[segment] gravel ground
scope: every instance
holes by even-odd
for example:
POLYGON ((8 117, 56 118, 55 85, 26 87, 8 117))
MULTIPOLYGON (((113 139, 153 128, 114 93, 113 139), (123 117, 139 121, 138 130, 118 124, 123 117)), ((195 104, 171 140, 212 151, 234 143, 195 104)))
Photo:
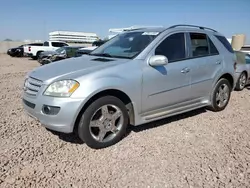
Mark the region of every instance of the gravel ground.
POLYGON ((240 92, 233 92, 229 105, 223 112, 215 113, 208 111, 200 110, 130 129, 129 134, 117 144, 108 148, 100 150, 92 150, 79 140, 76 136, 56 133, 47 130, 38 123, 27 116, 24 112, 21 102, 21 90, 25 73, 38 66, 38 62, 23 58, 12 58, 5 55, 0 55, 0 177, 0 187, 110 187, 160 187, 228 187, 250 187, 250 107, 250 90, 246 88, 240 92))

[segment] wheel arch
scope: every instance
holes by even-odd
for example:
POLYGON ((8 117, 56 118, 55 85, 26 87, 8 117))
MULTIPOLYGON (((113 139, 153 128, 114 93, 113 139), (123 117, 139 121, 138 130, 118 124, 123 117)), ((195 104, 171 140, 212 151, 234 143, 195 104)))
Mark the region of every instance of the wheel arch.
POLYGON ((232 89, 233 89, 235 85, 235 81, 233 76, 231 74, 227 73, 224 74, 218 79, 216 83, 221 79, 223 78, 228 80, 230 84, 232 89))
POLYGON ((249 77, 247 70, 243 70, 242 73, 245 73, 248 80, 248 75, 249 77))
POLYGON ((43 50, 39 50, 41 51, 37 51, 36 56, 38 56, 38 54, 44 52, 43 50))
POLYGON ((135 118, 134 107, 132 103, 132 101, 128 95, 124 92, 120 90, 116 89, 108 89, 101 91, 95 94, 91 97, 90 98, 83 106, 78 114, 76 119, 75 121, 74 128, 74 132, 76 131, 80 120, 82 115, 89 105, 95 101, 97 99, 104 96, 112 96, 116 97, 122 101, 126 107, 128 111, 129 118, 129 122, 130 124, 134 124, 135 122, 135 118))

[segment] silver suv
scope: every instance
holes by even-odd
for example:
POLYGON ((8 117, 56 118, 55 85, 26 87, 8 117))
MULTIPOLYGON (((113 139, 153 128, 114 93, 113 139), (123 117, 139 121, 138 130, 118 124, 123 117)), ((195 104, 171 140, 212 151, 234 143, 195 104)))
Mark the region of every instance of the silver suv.
POLYGON ((214 111, 221 111, 226 107, 230 99, 230 95, 235 86, 235 58, 233 49, 225 37, 217 31, 204 27, 189 25, 176 25, 168 28, 143 28, 127 31, 118 35, 96 49, 88 55, 80 57, 67 59, 37 68, 27 74, 24 85, 23 104, 28 114, 38 120, 48 129, 66 133, 77 132, 79 136, 89 147, 98 149, 110 146, 121 140, 125 133, 128 125, 139 125, 199 108, 206 107, 214 111))

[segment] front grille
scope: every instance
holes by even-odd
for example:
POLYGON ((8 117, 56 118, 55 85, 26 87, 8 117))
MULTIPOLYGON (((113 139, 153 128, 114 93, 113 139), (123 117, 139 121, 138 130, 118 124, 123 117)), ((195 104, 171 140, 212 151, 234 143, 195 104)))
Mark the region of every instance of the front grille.
POLYGON ((29 78, 25 80, 24 86, 24 90, 26 94, 33 96, 36 96, 39 91, 41 87, 43 82, 40 80, 30 77, 29 78))

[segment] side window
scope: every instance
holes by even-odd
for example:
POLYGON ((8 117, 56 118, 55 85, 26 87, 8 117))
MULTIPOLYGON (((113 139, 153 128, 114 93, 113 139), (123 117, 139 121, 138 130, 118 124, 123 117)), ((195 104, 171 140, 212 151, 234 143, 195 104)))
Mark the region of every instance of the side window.
POLYGON ((250 55, 248 54, 247 53, 245 59, 247 64, 250 64, 250 55))
POLYGON ((177 33, 169 36, 163 41, 159 44, 159 45, 155 50, 155 55, 163 55, 167 57, 169 62, 171 62, 181 60, 186 58, 185 42, 185 38, 184 33, 177 33))
POLYGON ((215 35, 215 36, 224 46, 229 52, 234 53, 234 51, 232 47, 228 41, 224 36, 215 35))
POLYGON ((211 55, 218 55, 219 53, 217 49, 210 38, 208 37, 209 42, 210 54, 211 55))
POLYGON ((250 51, 250 47, 246 46, 244 46, 240 49, 243 51, 250 51))
POLYGON ((198 33, 190 33, 191 42, 192 48, 192 56, 194 57, 205 56, 209 55, 209 50, 207 36, 206 34, 198 33))
POLYGON ((49 46, 49 42, 44 42, 43 46, 49 46))
POLYGON ((56 42, 52 42, 52 46, 55 47, 61 47, 65 46, 65 43, 56 42))

